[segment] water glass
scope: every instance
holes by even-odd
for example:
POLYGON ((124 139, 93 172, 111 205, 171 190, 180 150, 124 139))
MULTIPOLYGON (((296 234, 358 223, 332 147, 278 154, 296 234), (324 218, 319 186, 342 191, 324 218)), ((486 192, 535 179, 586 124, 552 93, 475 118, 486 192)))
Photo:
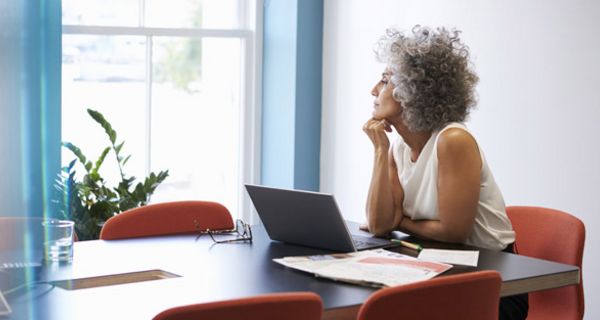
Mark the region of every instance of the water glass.
POLYGON ((45 233, 44 242, 44 259, 51 262, 72 261, 73 255, 74 225, 74 221, 51 219, 42 221, 45 233))

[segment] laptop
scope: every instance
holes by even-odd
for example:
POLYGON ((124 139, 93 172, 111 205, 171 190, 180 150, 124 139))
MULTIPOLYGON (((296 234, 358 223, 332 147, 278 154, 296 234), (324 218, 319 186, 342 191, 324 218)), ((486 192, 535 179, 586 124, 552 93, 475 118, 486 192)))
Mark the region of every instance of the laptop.
POLYGON ((337 205, 333 195, 324 193, 306 191, 275 188, 257 185, 245 184, 246 189, 263 224, 269 236, 273 240, 299 245, 342 252, 352 252, 362 250, 395 246, 392 242, 386 239, 356 235, 352 235, 349 231, 337 205))

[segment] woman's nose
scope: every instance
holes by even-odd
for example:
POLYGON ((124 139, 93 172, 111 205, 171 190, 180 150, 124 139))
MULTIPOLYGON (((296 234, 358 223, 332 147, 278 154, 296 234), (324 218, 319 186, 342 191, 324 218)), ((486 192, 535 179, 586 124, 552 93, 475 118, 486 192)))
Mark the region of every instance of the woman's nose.
POLYGON ((371 93, 372 95, 376 97, 378 96, 378 86, 376 85, 372 88, 371 93))

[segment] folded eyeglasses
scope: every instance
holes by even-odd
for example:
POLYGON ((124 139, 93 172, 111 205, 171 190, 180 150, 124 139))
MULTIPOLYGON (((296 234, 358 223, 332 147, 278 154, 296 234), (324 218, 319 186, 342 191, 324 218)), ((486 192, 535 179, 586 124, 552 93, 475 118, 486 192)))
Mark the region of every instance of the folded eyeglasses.
POLYGON ((235 229, 229 230, 218 230, 202 229, 200 225, 196 219, 194 219, 195 228, 198 232, 199 236, 203 234, 208 234, 215 243, 232 243, 245 241, 252 242, 252 233, 250 225, 246 223, 240 219, 237 219, 235 223, 235 229), (231 238, 221 239, 226 234, 231 234, 235 235, 235 238, 231 238))

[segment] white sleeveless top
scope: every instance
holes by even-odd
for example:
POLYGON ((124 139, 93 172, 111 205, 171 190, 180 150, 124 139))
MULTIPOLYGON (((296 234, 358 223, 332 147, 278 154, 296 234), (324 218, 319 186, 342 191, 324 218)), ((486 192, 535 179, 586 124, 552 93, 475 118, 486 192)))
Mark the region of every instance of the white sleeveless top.
MULTIPOLYGON (((451 123, 439 131, 434 131, 421 152, 416 162, 411 161, 411 149, 400 136, 391 147, 394 159, 397 166, 399 179, 404 191, 403 213, 409 217, 413 220, 439 220, 437 183, 438 171, 437 143, 439 135, 448 128, 459 128, 468 132, 466 125, 459 123, 451 123)), ((503 197, 495 181, 482 152, 479 147, 482 162, 479 201, 473 231, 464 243, 474 246, 487 249, 502 250, 509 244, 513 243, 515 239, 515 234, 506 213, 503 197)))

